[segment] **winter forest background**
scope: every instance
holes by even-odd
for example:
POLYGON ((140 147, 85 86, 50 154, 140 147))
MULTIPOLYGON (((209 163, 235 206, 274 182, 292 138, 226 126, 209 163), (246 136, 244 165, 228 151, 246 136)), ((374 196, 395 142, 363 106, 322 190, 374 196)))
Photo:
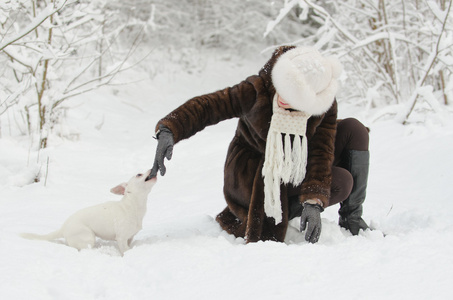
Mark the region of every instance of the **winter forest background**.
POLYGON ((453 139, 453 17, 452 0, 121 0, 0 0, 0 299, 300 299, 452 299, 453 257, 453 193, 451 188, 453 139), (276 47, 285 44, 316 46, 322 53, 338 56, 344 68, 338 100, 340 118, 355 116, 370 128, 370 173, 363 217, 375 230, 352 236, 338 226, 337 207, 329 207, 322 214, 322 234, 318 244, 308 244, 299 231, 298 217, 290 223, 285 243, 263 242, 249 244, 222 231, 214 218, 225 206, 222 190, 224 158, 238 120, 228 120, 207 128, 192 138, 178 143, 164 177, 160 177, 149 197, 143 228, 135 238, 131 249, 121 258, 115 243, 98 240, 95 249, 79 251, 57 243, 24 240, 18 234, 22 232, 47 233, 58 228, 69 215, 82 208, 118 198, 109 193, 110 188, 151 166, 155 151, 154 126, 159 119, 191 97, 230 86, 259 71, 276 47))
POLYGON ((394 118, 401 122, 419 122, 432 113, 439 119, 449 110, 453 95, 452 79, 453 43, 451 1, 439 0, 386 1, 382 0, 317 1, 287 0, 283 1, 241 0, 222 1, 208 0, 168 0, 162 1, 140 0, 111 1, 57 0, 3 0, 0 5, 0 135, 17 135, 40 136, 36 140, 40 147, 45 147, 54 128, 64 117, 65 103, 75 96, 105 85, 126 84, 118 75, 131 68, 141 69, 151 75, 162 72, 171 61, 187 72, 194 72, 204 68, 203 57, 207 51, 215 51, 223 59, 234 63, 236 57, 247 58, 269 53, 274 46, 284 44, 313 45, 328 54, 337 55, 344 65, 343 92, 338 98, 354 103, 369 112, 372 119, 394 118), (421 116, 413 116, 413 111, 422 111, 421 116))

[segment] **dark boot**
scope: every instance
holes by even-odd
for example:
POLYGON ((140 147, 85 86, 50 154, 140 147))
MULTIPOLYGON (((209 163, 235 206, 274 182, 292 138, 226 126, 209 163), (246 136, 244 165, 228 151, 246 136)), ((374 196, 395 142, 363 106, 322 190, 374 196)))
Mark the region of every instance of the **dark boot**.
POLYGON ((349 150, 347 154, 348 155, 346 167, 351 174, 354 182, 352 190, 348 198, 340 204, 339 215, 340 215, 339 222, 340 226, 350 231, 354 235, 358 235, 360 229, 365 230, 369 228, 365 221, 361 218, 363 210, 362 205, 365 201, 369 167, 369 151, 365 151, 349 150))

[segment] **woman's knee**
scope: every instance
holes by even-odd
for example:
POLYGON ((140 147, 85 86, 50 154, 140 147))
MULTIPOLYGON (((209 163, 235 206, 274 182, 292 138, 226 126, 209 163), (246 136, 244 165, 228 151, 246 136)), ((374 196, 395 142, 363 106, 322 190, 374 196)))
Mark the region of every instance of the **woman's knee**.
POLYGON ((331 196, 329 200, 329 206, 339 203, 343 201, 348 198, 352 189, 353 185, 353 178, 349 171, 343 168, 337 167, 333 167, 332 170, 331 196))
POLYGON ((340 121, 337 125, 337 142, 344 145, 338 145, 338 147, 348 150, 352 150, 367 151, 369 144, 369 129, 361 123, 361 122, 354 118, 348 118, 340 121))

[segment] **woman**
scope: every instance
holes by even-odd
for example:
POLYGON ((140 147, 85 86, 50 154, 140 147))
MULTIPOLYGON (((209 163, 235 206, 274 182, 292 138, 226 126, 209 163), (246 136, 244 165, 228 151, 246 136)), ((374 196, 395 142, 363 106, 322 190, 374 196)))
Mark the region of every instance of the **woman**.
MULTIPOLYGON (((355 135, 349 132, 341 133, 342 139, 336 139, 337 117, 337 104, 335 99, 341 67, 336 59, 321 56, 314 48, 305 47, 283 46, 276 50, 258 74, 249 77, 235 86, 191 99, 160 120, 156 126, 158 143, 154 165, 150 177, 155 176, 160 168, 161 175, 165 175, 164 157, 171 158, 174 143, 190 137, 208 126, 229 118, 239 118, 236 133, 229 147, 224 170, 224 194, 228 206, 215 218, 223 229, 237 237, 243 237, 249 242, 264 240, 284 241, 289 219, 301 215, 301 231, 306 229, 306 240, 313 243, 318 241, 321 231, 320 213, 328 206, 341 202, 340 225, 357 235, 359 226, 363 229, 367 227, 361 218, 361 208, 364 198, 364 190, 354 197, 353 174, 344 169, 354 165, 355 155, 348 155, 352 149, 368 153, 368 145, 359 149, 350 148, 355 135), (334 151, 336 145, 339 151, 334 151)), ((338 126, 349 130, 364 127, 357 121, 345 120, 347 126, 338 126)), ((364 177, 362 169, 360 177, 364 177)))

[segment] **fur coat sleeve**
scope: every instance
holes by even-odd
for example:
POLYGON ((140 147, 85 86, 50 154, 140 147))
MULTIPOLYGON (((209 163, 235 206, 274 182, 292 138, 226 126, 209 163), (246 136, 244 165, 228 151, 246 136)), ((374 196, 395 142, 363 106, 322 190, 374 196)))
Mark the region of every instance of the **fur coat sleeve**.
POLYGON ((216 92, 192 98, 176 109, 159 121, 156 127, 156 132, 159 125, 161 124, 169 128, 173 132, 175 143, 192 136, 196 133, 202 130, 207 126, 216 124, 224 120, 242 116, 248 112, 253 106, 256 101, 256 96, 257 92, 255 86, 255 82, 261 79, 257 76, 251 76, 242 82, 234 86, 223 89, 216 92))

